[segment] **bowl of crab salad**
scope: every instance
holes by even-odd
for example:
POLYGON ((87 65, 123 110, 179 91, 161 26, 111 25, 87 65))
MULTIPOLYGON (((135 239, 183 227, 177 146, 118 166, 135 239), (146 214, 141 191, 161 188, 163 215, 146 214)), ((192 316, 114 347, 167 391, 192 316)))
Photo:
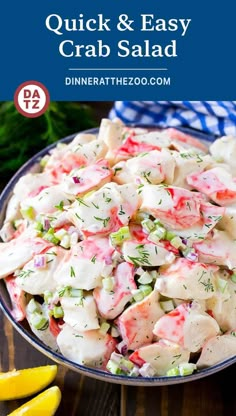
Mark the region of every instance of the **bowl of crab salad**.
POLYGON ((209 143, 194 132, 175 129, 126 125, 119 120, 102 119, 99 127, 74 134, 46 148, 31 159, 14 175, 0 196, 1 227, 0 234, 0 302, 2 310, 18 332, 34 347, 55 361, 85 375, 108 382, 131 385, 162 385, 186 382, 208 376, 236 362, 236 138, 229 136, 220 137, 209 143))

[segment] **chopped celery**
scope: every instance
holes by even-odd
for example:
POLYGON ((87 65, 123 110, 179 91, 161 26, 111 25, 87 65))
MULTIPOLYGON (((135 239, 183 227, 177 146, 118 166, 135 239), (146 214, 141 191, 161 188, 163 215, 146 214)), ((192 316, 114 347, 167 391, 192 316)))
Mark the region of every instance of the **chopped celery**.
POLYGON ((155 226, 158 226, 163 227, 163 225, 160 220, 161 219, 155 219, 154 222, 155 226))
POLYGON ((123 243, 123 241, 125 241, 131 238, 130 232, 129 231, 129 227, 127 226, 123 226, 125 227, 122 227, 117 231, 110 234, 111 243, 114 245, 119 245, 123 243))
POLYGON ((49 230, 44 234, 43 238, 47 240, 56 245, 58 244, 60 240, 56 237, 55 238, 54 230, 53 228, 49 228, 49 230))
POLYGON ((231 276, 231 280, 235 283, 236 283, 236 273, 233 273, 231 276))
POLYGON ((82 298, 83 296, 83 290, 81 289, 74 288, 70 288, 69 296, 72 297, 78 297, 82 298))
POLYGON ((146 271, 147 272, 142 273, 142 274, 138 280, 139 283, 141 284, 145 284, 152 283, 153 279, 153 278, 150 273, 146 271))
POLYGON ((121 365, 127 368, 129 371, 133 369, 134 365, 130 360, 126 359, 122 356, 121 361, 121 365))
POLYGON ((182 363, 177 367, 179 367, 179 371, 181 376, 185 376, 190 375, 195 371, 197 367, 196 368, 196 364, 190 363, 182 363))
POLYGON ((152 292, 152 287, 149 285, 140 285, 138 289, 132 290, 133 299, 137 302, 141 301, 142 300, 148 295, 152 292))
POLYGON ((160 239, 164 239, 166 234, 166 229, 164 227, 160 226, 156 228, 154 232, 154 233, 157 237, 158 235, 160 239))
POLYGON ((112 324, 111 331, 111 336, 115 338, 121 335, 120 334, 120 333, 117 327, 113 325, 112 324))
POLYGON ((44 330, 48 328, 49 323, 47 318, 40 313, 36 312, 35 312, 31 315, 30 320, 31 324, 35 329, 40 330, 44 330))
POLYGON ((158 235, 157 235, 153 232, 152 232, 147 236, 149 237, 147 237, 149 241, 155 243, 159 243, 160 239, 158 235))
POLYGON ((168 312, 172 311, 175 307, 172 300, 168 300, 166 301, 160 301, 160 305, 162 309, 164 312, 168 312))
POLYGON ((133 290, 132 291, 133 298, 135 302, 139 302, 139 301, 143 300, 144 296, 144 295, 141 290, 137 289, 133 290))
POLYGON ((121 370, 118 364, 111 360, 109 360, 106 367, 109 372, 116 375, 126 375, 126 373, 125 372, 121 370))
POLYGON ((115 282, 113 277, 107 277, 102 279, 102 283, 104 290, 108 292, 112 292, 113 291, 115 282))
POLYGON ((23 217, 24 218, 29 220, 33 220, 35 216, 35 212, 33 207, 30 206, 30 207, 23 209, 20 210, 21 214, 23 217))
POLYGON ((217 287, 220 292, 223 293, 225 292, 228 284, 227 281, 219 277, 217 279, 217 287))
POLYGON ((108 331, 110 327, 110 324, 104 321, 101 325, 99 331, 103 334, 105 335, 108 331))
POLYGON ((168 229, 166 232, 165 239, 169 241, 170 241, 176 237, 176 236, 172 231, 168 231, 168 229))
POLYGON ((178 366, 171 369, 167 371, 166 375, 169 376, 179 376, 177 375, 185 376, 190 375, 197 369, 196 364, 185 362, 187 363, 182 363, 178 365, 178 366))
POLYGON ((152 292, 152 287, 150 285, 144 284, 146 285, 141 285, 139 286, 139 290, 141 290, 142 294, 143 292, 144 297, 148 295, 152 292))
POLYGON ((34 225, 34 229, 41 232, 43 231, 43 225, 40 221, 36 221, 34 225))
POLYGON ((27 309, 30 314, 32 313, 32 314, 36 312, 40 313, 40 306, 38 302, 37 303, 33 297, 29 302, 27 306, 27 309))
POLYGON ((53 311, 53 313, 52 313, 55 318, 62 318, 64 316, 64 312, 61 306, 54 306, 53 311))
POLYGON ((160 226, 161 227, 156 228, 149 234, 148 239, 149 240, 155 243, 158 243, 161 239, 165 239, 166 232, 165 228, 160 226))
POLYGON ((45 155, 40 161, 40 166, 43 168, 45 168, 49 159, 49 155, 45 155))
POLYGON ((177 249, 185 247, 182 242, 181 238, 177 236, 176 236, 170 240, 171 245, 175 247, 177 249))
POLYGON ((60 242, 60 246, 62 246, 62 247, 67 249, 70 248, 70 238, 69 234, 65 234, 61 240, 60 242))
POLYGON ((155 280, 161 275, 155 270, 153 270, 149 272, 153 280, 155 280))
POLYGON ((166 375, 170 377, 175 376, 181 375, 180 374, 180 372, 178 367, 174 367, 174 368, 168 370, 166 374, 166 375))
MULTIPOLYGON (((130 375, 130 372, 133 370, 134 366, 133 362, 126 358, 121 354, 119 354, 115 352, 114 351, 111 355, 110 360, 108 360, 115 364, 114 368, 115 368, 117 372, 117 368, 118 369, 123 372, 119 374, 123 374, 130 375)), ((111 363, 112 367, 114 366, 111 363)), ((120 373, 116 373, 114 374, 118 374, 120 373)))
POLYGON ((50 303, 51 303, 53 297, 53 293, 47 290, 44 292, 44 299, 45 303, 49 304, 50 303))
POLYGON ((62 229, 58 230, 58 231, 54 233, 55 237, 57 238, 61 241, 63 237, 67 234, 66 230, 62 229))
POLYGON ((60 298, 64 296, 65 297, 71 297, 82 298, 83 296, 83 290, 81 289, 73 288, 69 286, 66 286, 61 288, 57 290, 58 295, 60 298))
POLYGON ((152 231, 155 227, 154 222, 147 218, 145 218, 145 219, 141 221, 141 224, 142 226, 148 233, 152 231))

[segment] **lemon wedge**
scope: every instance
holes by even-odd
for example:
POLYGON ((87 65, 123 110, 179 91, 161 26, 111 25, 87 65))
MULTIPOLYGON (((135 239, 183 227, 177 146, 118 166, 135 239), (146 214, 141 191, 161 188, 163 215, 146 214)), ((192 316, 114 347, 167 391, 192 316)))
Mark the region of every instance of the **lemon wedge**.
POLYGON ((23 398, 34 394, 42 390, 47 386, 55 379, 57 372, 57 365, 46 365, 32 368, 17 370, 10 371, 8 372, 0 373, 0 400, 9 400, 23 398))
POLYGON ((53 416, 55 413, 60 403, 61 399, 61 392, 58 386, 53 386, 44 391, 12 412, 7 416, 53 416))

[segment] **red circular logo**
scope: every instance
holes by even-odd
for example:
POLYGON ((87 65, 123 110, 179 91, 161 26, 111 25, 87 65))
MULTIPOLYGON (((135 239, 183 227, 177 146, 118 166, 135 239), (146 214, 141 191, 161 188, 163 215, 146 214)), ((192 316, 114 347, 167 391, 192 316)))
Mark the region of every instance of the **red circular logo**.
POLYGON ((18 86, 17 90, 15 92, 14 97, 14 101, 17 111, 26 117, 33 118, 39 117, 41 115, 46 111, 48 107, 50 102, 50 98, 49 93, 46 87, 41 83, 37 81, 26 81, 18 86))

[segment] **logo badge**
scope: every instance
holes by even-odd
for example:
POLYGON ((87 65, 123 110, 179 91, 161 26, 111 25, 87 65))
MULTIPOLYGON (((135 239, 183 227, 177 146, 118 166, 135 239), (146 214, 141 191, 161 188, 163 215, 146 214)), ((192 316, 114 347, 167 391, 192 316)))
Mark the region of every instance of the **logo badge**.
POLYGON ((50 98, 49 93, 46 87, 41 83, 37 81, 26 81, 18 86, 17 90, 15 92, 14 97, 14 101, 16 108, 20 114, 26 117, 31 118, 35 118, 40 116, 46 111, 48 107, 50 102, 50 98))

